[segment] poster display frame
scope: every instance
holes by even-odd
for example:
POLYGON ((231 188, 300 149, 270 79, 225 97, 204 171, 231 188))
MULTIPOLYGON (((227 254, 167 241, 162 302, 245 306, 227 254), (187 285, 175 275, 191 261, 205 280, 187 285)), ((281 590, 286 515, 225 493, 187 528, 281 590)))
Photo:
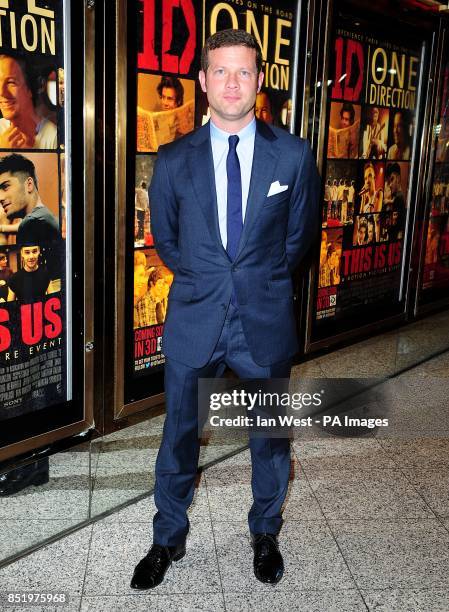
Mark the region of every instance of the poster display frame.
POLYGON ((66 176, 66 185, 69 195, 68 201, 74 204, 67 222, 67 269, 68 273, 67 322, 69 333, 66 358, 69 400, 11 419, 3 429, 5 445, 0 448, 0 462, 11 464, 11 460, 19 455, 23 457, 34 450, 85 432, 93 426, 93 358, 94 338, 93 315, 94 306, 93 295, 94 282, 93 273, 94 251, 94 194, 95 174, 93 170, 95 157, 94 123, 95 119, 95 73, 93 69, 85 70, 85 65, 94 66, 95 50, 95 11, 83 5, 76 7, 64 0, 64 30, 67 35, 63 38, 65 70, 65 96, 67 106, 73 108, 73 114, 67 110, 65 122, 65 151, 71 161, 66 176), (72 59, 74 49, 81 47, 73 39, 73 31, 81 32, 83 61, 75 64, 72 59), (82 125, 83 129, 73 130, 72 118, 82 125), (80 240, 71 240, 72 235, 81 236, 80 240))
MULTIPOLYGON (((420 99, 416 110, 417 126, 422 140, 416 142, 416 149, 411 162, 415 168, 415 174, 409 186, 410 190, 409 201, 412 207, 409 214, 401 265, 401 306, 400 311, 367 323, 320 337, 314 336, 314 323, 319 252, 314 253, 314 261, 309 276, 306 303, 303 307, 301 335, 306 354, 334 345, 350 342, 360 337, 368 335, 380 329, 387 329, 404 322, 410 317, 409 294, 409 264, 415 229, 413 221, 418 209, 419 200, 426 178, 423 156, 425 150, 424 135, 428 133, 430 122, 429 113, 424 103, 425 95, 428 90, 424 84, 418 92, 420 99)), ((317 1, 320 6, 315 8, 319 23, 317 28, 320 33, 319 39, 325 39, 326 48, 322 58, 318 59, 314 78, 320 83, 320 94, 315 97, 319 100, 310 108, 309 115, 303 119, 304 131, 313 143, 313 148, 317 153, 317 164, 321 174, 326 163, 326 152, 324 148, 327 140, 327 124, 329 119, 330 105, 328 86, 332 68, 330 59, 332 51, 331 46, 334 40, 334 33, 337 27, 338 11, 355 18, 363 12, 363 7, 357 7, 354 2, 343 0, 330 0, 323 8, 323 2, 317 1)), ((431 75, 435 72, 438 21, 435 20, 433 28, 424 30, 419 47, 421 81, 424 70, 431 75)), ((313 81, 308 84, 309 91, 313 91, 313 81)), ((321 53, 319 49, 315 49, 311 56, 321 53)), ((322 178, 323 194, 324 198, 324 179, 322 178)), ((378 13, 378 19, 383 17, 378 13)))
MULTIPOLYGON (((115 55, 116 59, 115 72, 115 96, 116 100, 115 119, 115 243, 116 247, 115 260, 115 278, 116 294, 123 296, 130 291, 129 279, 126 278, 127 256, 125 249, 127 234, 128 215, 126 205, 130 195, 130 184, 135 179, 127 174, 134 166, 131 159, 132 150, 130 144, 136 141, 135 130, 132 125, 135 112, 131 105, 135 103, 134 95, 130 96, 129 80, 135 71, 137 58, 131 58, 132 49, 136 47, 135 33, 129 21, 134 17, 134 0, 117 0, 115 11, 115 55), (129 41, 131 34, 135 38, 129 41)), ((127 368, 127 330, 126 319, 127 315, 126 300, 120 299, 116 301, 114 316, 114 338, 113 343, 115 356, 111 397, 113 408, 113 420, 117 422, 133 415, 149 409, 153 411, 162 409, 164 400, 163 387, 163 371, 141 379, 140 386, 125 382, 125 377, 129 375, 127 368), (148 395, 142 398, 142 389, 146 383, 148 395)), ((293 109, 299 110, 296 103, 299 46, 296 35, 300 24, 305 23, 306 14, 299 0, 293 0, 296 19, 293 23, 292 35, 296 37, 292 47, 292 60, 291 71, 296 74, 292 77, 290 88, 293 109)), ((198 24, 201 43, 204 36, 203 23, 198 24)), ((294 117, 289 130, 294 130, 294 117)), ((201 1, 201 14, 203 15, 204 5, 201 1)), ((115 427, 106 419, 111 427, 115 427)))
MULTIPOLYGON (((128 189, 127 181, 128 161, 128 153, 130 146, 130 140, 135 140, 135 124, 130 118, 135 117, 135 111, 128 111, 134 107, 130 103, 128 78, 135 70, 135 61, 130 61, 130 47, 134 50, 134 45, 128 46, 128 35, 132 26, 129 19, 135 12, 131 9, 135 7, 134 0, 118 0, 116 4, 115 22, 116 20, 115 37, 116 60, 115 65, 115 96, 116 102, 115 125, 115 174, 114 178, 116 198, 115 207, 115 245, 115 285, 117 289, 117 295, 124 296, 126 292, 126 273, 127 203, 128 189)), ((145 410, 161 406, 165 398, 161 390, 161 380, 157 381, 158 391, 143 399, 129 402, 125 402, 126 342, 126 308, 124 299, 118 299, 115 305, 114 330, 114 351, 115 355, 112 397, 114 420, 120 420, 145 410)))

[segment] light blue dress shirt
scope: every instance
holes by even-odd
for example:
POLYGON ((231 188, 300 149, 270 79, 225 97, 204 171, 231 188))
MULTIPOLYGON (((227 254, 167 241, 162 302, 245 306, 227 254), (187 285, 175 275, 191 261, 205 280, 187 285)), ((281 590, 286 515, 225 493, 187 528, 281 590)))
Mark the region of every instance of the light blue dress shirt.
MULTIPOLYGON (((231 134, 220 129, 210 120, 210 129, 215 178, 220 236, 225 250, 227 243, 227 177, 226 164, 229 147, 228 139, 231 134)), ((242 183, 242 210, 243 222, 245 218, 252 167, 256 126, 255 117, 251 122, 240 131, 236 133, 239 139, 236 150, 239 159, 242 183)))

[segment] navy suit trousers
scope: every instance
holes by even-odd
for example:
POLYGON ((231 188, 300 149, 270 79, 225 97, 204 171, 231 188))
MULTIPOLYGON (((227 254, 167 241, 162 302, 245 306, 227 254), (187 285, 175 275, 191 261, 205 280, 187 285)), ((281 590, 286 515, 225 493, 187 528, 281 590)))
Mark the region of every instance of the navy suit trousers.
MULTIPOLYGON (((291 359, 268 366, 258 366, 252 358, 243 331, 237 308, 231 303, 218 341, 210 361, 203 368, 193 368, 166 358, 165 379, 166 416, 161 444, 156 463, 155 502, 158 510, 153 521, 153 542, 165 546, 174 546, 185 541, 189 528, 187 510, 192 501, 197 470, 200 446, 198 436, 198 378, 220 377, 228 365, 239 378, 289 378, 291 368, 291 359)), ((290 449, 289 438, 250 438, 250 448, 252 464, 252 481, 253 503, 248 516, 249 528, 252 533, 278 533, 282 525, 281 510, 287 491, 290 469, 290 449)))

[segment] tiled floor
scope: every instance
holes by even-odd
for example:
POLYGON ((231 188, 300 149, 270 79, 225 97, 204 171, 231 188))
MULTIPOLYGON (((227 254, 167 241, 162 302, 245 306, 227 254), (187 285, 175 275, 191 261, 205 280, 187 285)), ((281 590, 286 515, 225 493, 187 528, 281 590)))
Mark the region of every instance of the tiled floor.
MULTIPOLYGON (((353 612, 366 610, 388 612, 449 612, 449 358, 447 352, 382 385, 380 397, 390 404, 389 417, 393 425, 390 431, 377 430, 361 437, 347 438, 312 429, 292 443, 293 469, 280 540, 286 566, 285 578, 275 587, 260 584, 254 577, 246 519, 251 500, 249 451, 244 451, 203 471, 190 512, 191 529, 187 555, 170 569, 163 584, 152 592, 137 593, 128 587, 134 566, 150 547, 154 502, 151 496, 72 534, 0 570, 0 591, 68 592, 71 604, 63 608, 0 606, 2 610, 134 611, 155 610, 254 611, 353 612)), ((99 462, 97 470, 98 506, 107 505, 108 490, 145 489, 146 458, 140 450, 155 447, 142 429, 142 445, 137 444, 134 456, 123 438, 123 432, 108 442, 109 460, 99 462), (120 467, 132 465, 135 479, 121 472, 120 467)), ((295 370, 295 375, 351 376, 347 368, 356 361, 350 347, 295 370)), ((365 371, 372 376, 383 376, 388 368, 381 356, 391 352, 392 336, 387 334, 383 345, 380 337, 371 340, 381 372, 365 371)), ((409 330, 407 347, 417 355, 419 342, 409 330)), ((20 526, 5 513, 1 518, 20 534, 20 526)), ((71 519, 70 497, 64 513, 59 513, 58 520, 71 519)), ((23 530, 33 530, 33 522, 23 515, 23 530)), ((65 475, 63 461, 60 466, 61 483, 65 475)), ((62 503, 55 491, 52 504, 62 503)))

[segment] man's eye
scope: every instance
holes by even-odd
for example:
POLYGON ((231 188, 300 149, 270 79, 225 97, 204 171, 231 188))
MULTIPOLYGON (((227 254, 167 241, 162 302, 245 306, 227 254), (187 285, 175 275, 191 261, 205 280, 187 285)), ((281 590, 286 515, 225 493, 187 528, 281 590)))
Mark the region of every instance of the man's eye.
POLYGON ((224 70, 220 68, 218 69, 216 69, 215 72, 216 75, 220 76, 224 74, 224 70))
POLYGON ((241 70, 240 73, 242 77, 247 78, 249 77, 251 73, 250 72, 245 70, 241 70))

